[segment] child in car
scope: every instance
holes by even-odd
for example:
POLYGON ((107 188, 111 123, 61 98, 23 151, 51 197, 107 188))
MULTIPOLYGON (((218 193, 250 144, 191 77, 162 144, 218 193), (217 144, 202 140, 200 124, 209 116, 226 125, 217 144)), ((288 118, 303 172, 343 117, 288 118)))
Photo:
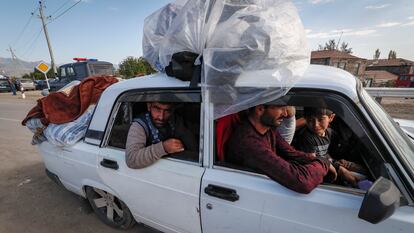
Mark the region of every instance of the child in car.
POLYGON ((335 136, 335 133, 329 126, 336 114, 326 108, 318 108, 304 107, 304 116, 306 120, 306 127, 300 130, 294 141, 294 147, 299 150, 310 153, 314 153, 318 157, 324 157, 330 160, 334 167, 336 168, 338 176, 338 181, 356 187, 358 182, 366 177, 367 172, 362 166, 356 163, 344 160, 345 159, 337 160, 333 159, 328 153, 332 140, 335 136))

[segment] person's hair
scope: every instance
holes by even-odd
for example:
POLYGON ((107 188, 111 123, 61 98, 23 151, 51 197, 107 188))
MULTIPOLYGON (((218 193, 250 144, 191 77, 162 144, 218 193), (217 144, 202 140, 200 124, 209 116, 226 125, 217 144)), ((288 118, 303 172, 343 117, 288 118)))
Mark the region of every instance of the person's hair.
POLYGON ((177 104, 173 102, 164 102, 156 101, 152 101, 148 103, 152 104, 157 103, 164 105, 169 105, 173 107, 174 108, 177 104))
POLYGON ((305 107, 304 110, 304 116, 305 118, 309 117, 320 116, 326 115, 329 116, 334 113, 330 110, 326 108, 321 108, 309 107, 305 107))

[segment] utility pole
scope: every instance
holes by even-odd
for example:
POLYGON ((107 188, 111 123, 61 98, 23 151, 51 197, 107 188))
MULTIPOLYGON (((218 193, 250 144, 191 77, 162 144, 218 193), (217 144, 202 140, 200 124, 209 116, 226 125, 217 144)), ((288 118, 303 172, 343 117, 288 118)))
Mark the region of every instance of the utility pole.
POLYGON ((13 61, 17 60, 17 57, 14 52, 15 50, 14 51, 10 45, 9 44, 9 49, 6 50, 9 51, 11 53, 11 57, 13 61))
POLYGON ((15 53, 15 51, 9 44, 9 49, 7 49, 11 54, 12 62, 14 69, 14 73, 11 73, 11 75, 15 75, 17 76, 21 73, 18 71, 22 70, 24 70, 24 66, 20 63, 20 61, 17 57, 15 53), (18 65, 19 65, 21 69, 19 70, 18 69, 18 65))
POLYGON ((50 55, 51 61, 51 65, 53 69, 55 75, 57 74, 57 70, 52 49, 50 42, 50 40, 48 35, 47 26, 46 28, 45 18, 43 14, 43 8, 44 8, 42 0, 40 1, 39 2, 39 16, 42 22, 43 27, 43 31, 44 31, 48 47, 50 55))
POLYGON ((337 51, 343 34, 343 31, 341 31, 341 32, 336 48, 337 51))

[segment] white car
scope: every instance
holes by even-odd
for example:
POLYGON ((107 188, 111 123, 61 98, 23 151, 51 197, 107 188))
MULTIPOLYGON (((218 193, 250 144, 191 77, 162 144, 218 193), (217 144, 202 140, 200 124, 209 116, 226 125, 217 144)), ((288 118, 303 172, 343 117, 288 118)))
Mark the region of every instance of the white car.
MULTIPOLYGON (((46 141, 38 146, 49 176, 69 190, 88 199, 98 217, 109 225, 120 228, 129 228, 136 220, 164 232, 216 233, 221 232, 248 232, 252 233, 267 232, 414 232, 414 146, 400 128, 369 95, 362 87, 361 83, 349 73, 332 67, 311 65, 303 77, 288 93, 290 104, 296 106, 298 115, 303 107, 323 104, 334 111, 348 137, 344 144, 347 156, 359 161, 369 170, 369 179, 374 183, 368 191, 343 185, 322 183, 309 194, 301 194, 284 187, 258 171, 230 164, 217 158, 215 122, 211 117, 215 105, 201 98, 201 88, 189 88, 189 83, 161 74, 127 80, 113 85, 104 91, 98 103, 84 140, 80 141, 72 147, 57 147, 46 141), (176 110, 199 138, 200 152, 178 154, 161 159, 151 166, 141 169, 130 169, 125 162, 125 143, 131 120, 146 109, 147 101, 181 102, 176 110)), ((236 85, 251 85, 241 81, 236 85)))
POLYGON ((36 90, 36 88, 34 82, 30 79, 20 79, 21 86, 25 89, 23 90, 36 90))

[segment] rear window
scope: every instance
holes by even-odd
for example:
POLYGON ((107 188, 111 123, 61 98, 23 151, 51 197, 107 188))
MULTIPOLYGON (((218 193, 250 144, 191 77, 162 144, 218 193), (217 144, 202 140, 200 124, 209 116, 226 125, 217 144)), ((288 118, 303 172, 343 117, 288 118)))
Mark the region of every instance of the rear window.
POLYGON ((89 64, 90 75, 113 75, 113 66, 110 64, 89 64))

